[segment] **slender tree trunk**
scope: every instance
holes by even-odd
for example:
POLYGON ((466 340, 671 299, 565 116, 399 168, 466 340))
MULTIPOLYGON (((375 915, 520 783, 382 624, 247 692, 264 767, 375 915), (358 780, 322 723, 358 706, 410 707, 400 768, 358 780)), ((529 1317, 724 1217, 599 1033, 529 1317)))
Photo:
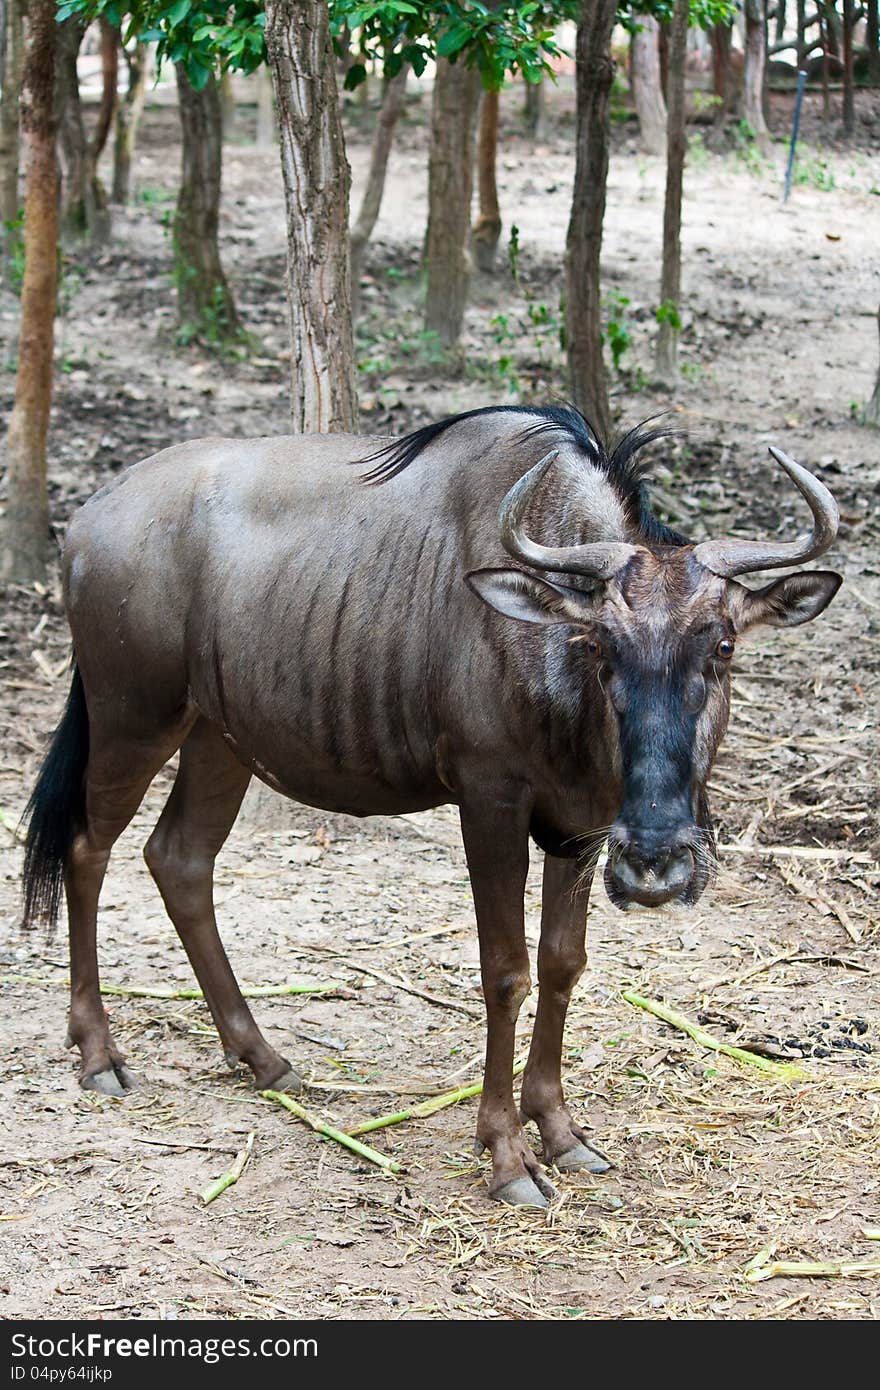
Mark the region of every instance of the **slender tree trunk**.
POLYGON ((26 247, 15 399, 6 442, 8 500, 0 531, 0 577, 22 583, 44 580, 48 529, 46 446, 51 401, 57 262, 57 179, 55 144, 54 73, 56 28, 54 0, 29 0, 28 33, 24 63, 21 125, 27 170, 25 207, 26 247))
POLYGON ((277 139, 277 126, 273 101, 272 82, 271 73, 264 63, 257 70, 253 79, 256 85, 257 111, 256 134, 256 146, 264 150, 275 146, 277 139))
POLYGON ((427 286, 425 325, 428 331, 436 332, 444 346, 451 347, 457 343, 462 327, 471 273, 471 260, 469 247, 475 126, 480 87, 479 74, 460 60, 454 65, 444 58, 437 61, 433 98, 431 142, 429 165, 429 212, 425 251, 427 286))
POLYGON ((105 191, 97 177, 95 164, 86 134, 79 92, 77 59, 86 24, 79 16, 73 16, 58 25, 56 56, 56 96, 62 181, 61 220, 62 238, 71 241, 87 240, 99 244, 108 241, 110 233, 110 215, 105 191))
POLYGON ((843 125, 844 131, 849 137, 853 134, 855 126, 853 55, 854 0, 844 0, 843 7, 843 125))
POLYGON ((292 405, 294 428, 303 431, 356 430, 358 418, 350 291, 349 248, 350 172, 345 152, 327 7, 323 0, 267 0, 266 40, 273 76, 280 131, 281 159, 287 210, 287 288, 291 323, 292 405))
POLYGON ((718 101, 715 110, 713 123, 715 136, 720 137, 733 106, 734 85, 731 64, 732 38, 732 26, 719 23, 712 26, 711 39, 713 62, 713 91, 718 101))
POLYGON ((868 54, 868 73, 871 84, 875 86, 880 85, 880 7, 877 0, 866 0, 866 38, 868 54))
POLYGON ((182 170, 174 224, 175 275, 179 326, 186 334, 219 345, 237 335, 241 330, 235 306, 221 263, 218 236, 222 167, 222 116, 218 83, 212 76, 200 92, 191 85, 182 64, 176 64, 176 72, 182 139, 182 170))
POLYGON ((0 239, 5 263, 20 233, 7 228, 6 223, 16 223, 20 209, 18 188, 19 170, 20 115, 19 111, 24 44, 22 0, 7 0, 2 52, 0 56, 0 80, 2 87, 0 98, 0 239))
POLYGON ((104 18, 100 19, 102 73, 102 93, 98 116, 89 151, 94 171, 105 147, 116 111, 118 96, 118 70, 120 35, 117 28, 104 18))
POLYGON ((830 119, 829 63, 829 32, 827 18, 824 12, 824 7, 819 5, 818 16, 820 39, 822 47, 822 81, 823 103, 823 122, 827 125, 830 119))
POLYGON ((658 25, 656 19, 649 15, 641 15, 639 19, 640 28, 633 34, 631 42, 631 84, 639 123, 641 148, 648 154, 661 155, 666 152, 666 135, 667 111, 661 88, 658 25))
POLYGON ((496 176, 500 95, 498 91, 484 91, 481 102, 477 146, 477 163, 479 206, 479 214, 472 231, 471 246, 476 266, 483 272, 490 273, 494 270, 497 250, 502 228, 496 176))
POLYGON ((663 237, 662 270, 660 291, 661 315, 656 348, 656 372, 663 381, 673 384, 678 377, 678 346, 680 326, 681 272, 681 217, 684 164, 686 149, 685 110, 685 72, 689 7, 689 0, 675 0, 671 24, 668 105, 667 169, 663 237))
POLYGON ((546 81, 543 77, 537 82, 526 82, 525 87, 525 94, 524 111, 526 127, 536 144, 544 140, 546 129, 546 81))
POLYGON ((744 95, 743 113, 760 150, 765 153, 769 151, 771 144, 770 135, 764 117, 762 98, 766 53, 764 7, 764 0, 744 0, 745 40, 744 95))
POLYGON ((775 42, 781 42, 785 33, 786 17, 786 5, 785 0, 776 0, 775 25, 775 42))
POLYGON ((398 119, 403 108, 409 67, 405 63, 400 71, 386 82, 380 111, 373 138, 369 173, 359 212, 350 237, 351 291, 352 315, 356 319, 360 310, 360 281, 365 251, 379 214, 384 190, 388 160, 398 119))
POLYGON ((223 132, 223 137, 226 142, 230 142, 234 139, 237 110, 233 86, 233 78, 230 70, 226 70, 221 73, 218 82, 219 87, 223 132))
POLYGON ((611 427, 607 377, 602 350, 600 259, 608 171, 610 134, 610 95, 615 65, 611 53, 611 36, 616 14, 616 0, 584 0, 577 31, 576 56, 577 122, 576 133, 576 166, 572 207, 567 236, 566 265, 566 339, 573 403, 585 413, 603 441, 609 440, 611 427))
POLYGON ((138 128, 143 110, 150 69, 150 47, 147 43, 137 42, 130 54, 123 48, 128 70, 128 84, 124 100, 118 104, 115 127, 113 176, 111 200, 114 204, 127 205, 132 199, 132 160, 138 128))
MULTIPOLYGON (((865 423, 874 427, 880 428, 880 366, 878 366, 877 377, 872 395, 865 408, 863 419, 865 423)), ((878 330, 880 330, 880 309, 878 309, 878 330)))

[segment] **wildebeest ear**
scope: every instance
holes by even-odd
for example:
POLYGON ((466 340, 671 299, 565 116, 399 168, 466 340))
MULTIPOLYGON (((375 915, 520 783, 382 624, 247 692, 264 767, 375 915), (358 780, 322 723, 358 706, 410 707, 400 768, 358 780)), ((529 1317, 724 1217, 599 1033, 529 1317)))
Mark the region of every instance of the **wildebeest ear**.
POLYGON ((800 625, 817 617, 829 604, 842 583, 842 575, 829 571, 807 571, 788 575, 757 591, 747 591, 738 628, 744 630, 759 625, 767 625, 782 628, 800 625))
POLYGON ((468 573, 465 577, 468 586, 488 605, 505 616, 529 623, 548 625, 559 624, 585 624, 594 614, 594 595, 555 584, 514 569, 485 569, 468 573))

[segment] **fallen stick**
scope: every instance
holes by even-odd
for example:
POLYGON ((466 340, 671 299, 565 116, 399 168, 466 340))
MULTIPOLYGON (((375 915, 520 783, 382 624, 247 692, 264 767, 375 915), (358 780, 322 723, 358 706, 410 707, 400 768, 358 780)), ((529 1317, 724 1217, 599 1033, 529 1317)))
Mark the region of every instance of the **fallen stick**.
POLYGON ((400 1164, 348 1135, 316 1118, 295 1100, 286 1094, 270 1090, 264 1090, 259 1093, 265 1098, 282 1106, 306 1124, 315 1132, 342 1145, 356 1154, 386 1171, 396 1173, 401 1171, 400 1164))
POLYGON ((701 1046, 752 1066, 782 1080, 788 1080, 803 1077, 804 1073, 797 1067, 772 1061, 747 1050, 723 1043, 686 1018, 659 1002, 648 1000, 631 991, 623 991, 622 998, 632 1005, 650 1012, 675 1028, 685 1033, 701 1046))
MULTIPOLYGON (((204 992, 197 987, 176 989, 156 987, 116 985, 103 983, 100 987, 102 994, 117 996, 163 1000, 204 1000, 204 992)), ((338 981, 318 982, 295 984, 254 986, 242 988, 241 993, 246 998, 259 998, 278 997, 303 994, 331 994, 346 990, 347 986, 338 981)), ((48 979, 24 975, 10 974, 1 977, 5 982, 33 984, 43 986, 62 984, 69 988, 69 979, 48 979)))
MULTIPOLYGON (((348 1134, 354 1136, 413 1119, 428 1117, 439 1110, 482 1093, 484 1082, 480 1081, 430 1098, 403 1110, 365 1121, 349 1129, 348 1134)), ((526 1061, 525 1057, 516 1060, 512 1070, 515 1077, 524 1070, 526 1061)))
POLYGON ((775 1261, 747 1267, 744 1276, 748 1282, 759 1282, 776 1277, 859 1277, 880 1274, 880 1262, 821 1262, 775 1261))
POLYGON ((825 860, 837 862, 842 861, 850 861, 858 864, 871 865, 876 861, 867 851, 853 851, 804 846, 772 845, 757 844, 751 846, 734 843, 718 844, 717 849, 718 855, 739 853, 753 857, 790 858, 818 861, 825 860))
POLYGON ((426 991, 405 980, 396 978, 381 971, 347 960, 339 962, 345 964, 355 971, 372 976, 387 985, 415 995, 433 1004, 449 1009, 464 1013, 471 1018, 482 1019, 482 1013, 474 1008, 426 991))
POLYGON ((817 885, 810 882, 792 870, 780 865, 779 872, 784 882, 806 901, 815 907, 823 908, 835 916, 854 943, 858 944, 861 940, 861 934, 855 926, 845 908, 828 895, 817 885))
POLYGON ((24 842, 25 836, 20 832, 18 822, 9 817, 6 812, 0 809, 0 825, 9 832, 13 839, 19 842, 24 842))
POLYGON ((200 1199, 205 1206, 211 1203, 229 1187, 237 1182, 248 1163, 254 1146, 255 1132, 248 1133, 244 1148, 238 1153, 231 1167, 200 1193, 200 1199))

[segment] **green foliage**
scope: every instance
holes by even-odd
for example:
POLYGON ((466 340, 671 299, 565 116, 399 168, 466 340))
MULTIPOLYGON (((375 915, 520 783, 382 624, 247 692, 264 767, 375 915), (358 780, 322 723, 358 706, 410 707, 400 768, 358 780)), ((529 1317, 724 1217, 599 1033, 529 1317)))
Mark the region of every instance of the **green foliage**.
POLYGON ((817 153, 797 152, 793 180, 795 184, 811 186, 822 192, 831 192, 835 187, 835 174, 828 158, 824 157, 817 153))
POLYGON ((768 166, 758 147, 753 129, 745 118, 739 120, 733 132, 734 148, 738 160, 743 163, 749 172, 759 177, 765 174, 768 166))
MULTIPOLYGON (((631 32, 639 28, 640 17, 650 15, 663 24, 671 23, 675 0, 621 0, 618 9, 618 22, 631 32)), ((689 0, 689 27, 708 29, 717 24, 732 24, 740 7, 738 0, 689 0)))
POLYGON ((622 359, 631 343, 631 332, 626 313, 631 300, 619 291, 611 289, 606 295, 604 305, 606 316, 606 321, 604 338, 608 343, 615 371, 620 372, 622 359))
POLYGON ((655 319, 659 326, 668 323, 676 332, 680 332, 682 326, 680 314, 678 307, 673 300, 666 300, 655 311, 655 319))
POLYGON ((24 210, 20 209, 16 218, 3 222, 3 269, 8 286, 16 295, 20 296, 23 283, 25 266, 24 210))

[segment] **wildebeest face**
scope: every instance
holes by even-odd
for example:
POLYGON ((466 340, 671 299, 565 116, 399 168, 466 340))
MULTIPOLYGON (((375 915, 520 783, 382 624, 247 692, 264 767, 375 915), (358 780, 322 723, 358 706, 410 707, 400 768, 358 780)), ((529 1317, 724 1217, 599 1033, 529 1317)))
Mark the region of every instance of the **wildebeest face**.
POLYGON ((620 808, 610 832, 605 882, 611 899, 620 907, 695 902, 710 879, 712 839, 704 788, 729 715, 730 671, 737 637, 755 625, 790 626, 809 621, 827 606, 840 584, 840 577, 827 571, 793 574, 754 592, 705 568, 689 546, 650 550, 639 546, 621 569, 585 592, 516 570, 483 570, 467 576, 470 586, 488 604, 506 616, 530 623, 572 626, 572 678, 583 682, 584 700, 595 701, 597 686, 611 716, 605 722, 612 735, 611 759, 621 788, 620 808))

